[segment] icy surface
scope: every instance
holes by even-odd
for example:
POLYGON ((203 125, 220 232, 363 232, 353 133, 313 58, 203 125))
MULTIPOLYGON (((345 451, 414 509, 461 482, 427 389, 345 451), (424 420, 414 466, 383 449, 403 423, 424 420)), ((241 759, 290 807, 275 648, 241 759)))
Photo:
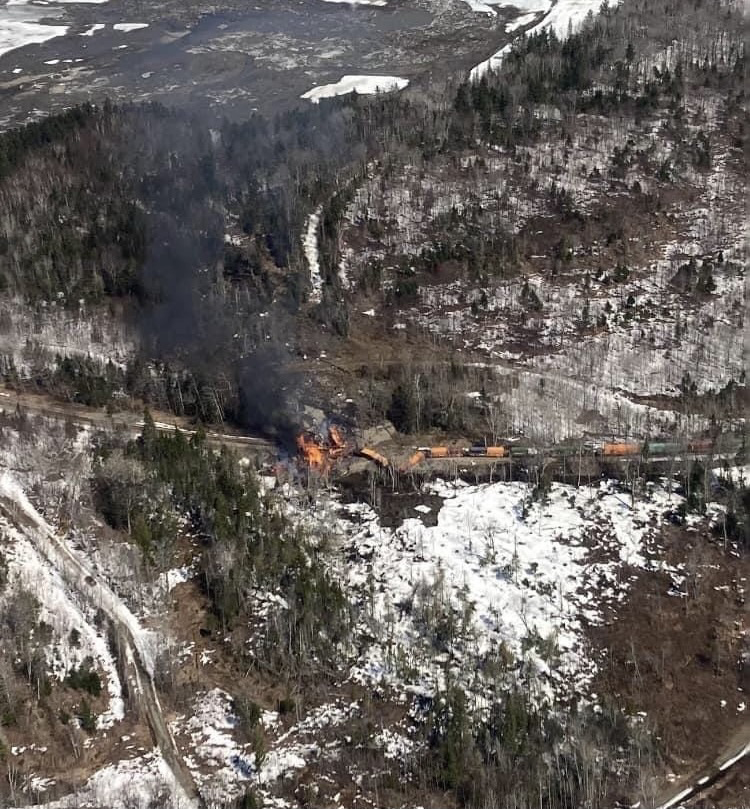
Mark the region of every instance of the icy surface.
POLYGON ((389 92, 405 88, 409 83, 408 79, 396 77, 379 75, 345 75, 338 82, 315 87, 303 94, 301 98, 310 100, 314 103, 318 103, 320 99, 342 95, 354 92, 361 94, 373 94, 383 92, 389 92))

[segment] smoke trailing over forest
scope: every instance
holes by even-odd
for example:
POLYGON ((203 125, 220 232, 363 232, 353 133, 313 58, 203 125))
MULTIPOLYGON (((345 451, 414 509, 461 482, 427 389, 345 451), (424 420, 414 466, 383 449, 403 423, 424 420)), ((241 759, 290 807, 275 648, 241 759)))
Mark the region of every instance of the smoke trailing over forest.
MULTIPOLYGON (((248 427, 270 422, 296 383, 282 370, 295 348, 300 309, 309 296, 309 270, 301 253, 301 233, 309 213, 322 205, 319 243, 324 284, 321 303, 306 307, 303 318, 346 338, 348 330, 348 295, 338 278, 339 238, 348 199, 374 164, 386 176, 406 164, 426 166, 481 139, 506 150, 535 143, 543 133, 543 120, 533 114, 534 105, 555 102, 564 118, 585 109, 604 115, 641 113, 663 102, 677 104, 684 90, 684 74, 658 72, 640 95, 629 94, 627 76, 641 49, 654 43, 631 34, 634 17, 655 33, 675 14, 670 2, 648 4, 639 0, 625 9, 609 8, 563 42, 546 31, 520 42, 506 58, 502 70, 475 83, 458 82, 446 89, 363 98, 332 99, 285 113, 271 121, 257 115, 243 123, 226 123, 212 130, 200 119, 156 104, 84 106, 0 135, 0 193, 6 215, 0 227, 0 288, 32 303, 64 298, 64 304, 122 302, 141 335, 142 357, 128 377, 129 391, 205 421, 231 419, 248 427), (613 90, 591 90, 609 64, 623 75, 613 90), (147 363, 157 362, 161 374, 156 381, 144 371, 147 363), (273 392, 266 396, 260 391, 259 378, 273 392)), ((416 257, 412 263, 428 276, 440 262, 462 263, 470 274, 513 271, 523 248, 516 236, 498 228, 460 226, 416 257)), ((737 51, 729 70, 717 71, 694 65, 736 105, 745 57, 737 51)), ((418 285, 410 267, 392 290, 396 301, 410 301, 418 285)), ((586 225, 563 193, 558 206, 572 228, 586 225)), ((687 4, 691 13, 674 24, 702 19, 700 5, 687 4)), ((695 142, 688 157, 700 162, 701 143, 695 142)))

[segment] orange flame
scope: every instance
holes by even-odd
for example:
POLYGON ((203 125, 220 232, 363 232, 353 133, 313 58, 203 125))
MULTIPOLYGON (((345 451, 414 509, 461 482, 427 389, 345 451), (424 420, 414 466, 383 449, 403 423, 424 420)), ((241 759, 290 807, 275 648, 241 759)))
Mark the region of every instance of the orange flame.
POLYGON ((332 461, 343 456, 351 449, 340 429, 334 426, 329 426, 326 439, 305 432, 298 435, 296 441, 300 456, 312 468, 320 470, 326 470, 332 461))
POLYGON ((327 461, 325 448, 320 445, 313 440, 308 439, 303 433, 297 436, 296 442, 300 454, 309 466, 319 469, 323 469, 327 465, 327 461))

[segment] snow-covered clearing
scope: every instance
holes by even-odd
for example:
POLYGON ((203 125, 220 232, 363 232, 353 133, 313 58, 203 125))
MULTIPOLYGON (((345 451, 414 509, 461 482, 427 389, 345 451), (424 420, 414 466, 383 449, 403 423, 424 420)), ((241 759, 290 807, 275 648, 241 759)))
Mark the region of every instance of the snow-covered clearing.
POLYGON ((435 482, 427 491, 444 499, 434 526, 425 525, 416 515, 395 529, 384 528, 373 509, 361 503, 338 506, 337 516, 321 513, 320 504, 311 519, 336 525, 343 538, 341 574, 348 590, 371 618, 370 631, 377 638, 352 667, 351 676, 364 682, 383 682, 431 692, 449 676, 473 692, 480 707, 503 683, 483 677, 481 664, 502 657, 508 672, 527 681, 539 701, 552 703, 557 697, 585 697, 597 667, 585 638, 585 625, 602 622, 608 607, 625 598, 628 585, 627 567, 667 570, 662 563, 650 561, 655 533, 666 512, 676 509, 682 500, 669 487, 649 486, 643 498, 632 499, 611 482, 591 487, 553 484, 546 502, 533 498, 530 486, 520 483, 502 483, 473 486, 462 483, 435 482), (588 552, 596 546, 595 560, 588 552))
POLYGON ((409 84, 408 79, 390 76, 376 75, 345 75, 338 82, 325 85, 317 86, 302 94, 301 98, 309 100, 313 103, 318 103, 320 99, 343 95, 355 92, 359 94, 372 94, 395 91, 403 89, 409 84))
POLYGON ((190 809, 191 803, 181 797, 179 788, 168 766, 157 749, 143 756, 119 761, 96 772, 81 789, 74 794, 61 799, 33 806, 26 809, 121 809, 132 809, 138 807, 157 806, 161 809, 190 809))

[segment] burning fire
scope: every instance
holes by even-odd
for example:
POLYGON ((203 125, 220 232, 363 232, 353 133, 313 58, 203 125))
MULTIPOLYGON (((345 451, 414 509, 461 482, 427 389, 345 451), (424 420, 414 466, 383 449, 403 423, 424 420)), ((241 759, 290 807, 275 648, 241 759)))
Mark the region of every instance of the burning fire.
POLYGON ((297 436, 296 442, 300 455, 311 468, 321 469, 326 466, 326 454, 324 448, 311 438, 308 438, 304 433, 297 436))
POLYGON ((339 428, 335 426, 330 426, 327 431, 327 435, 325 439, 304 433, 298 434, 296 442, 300 456, 309 467, 323 472, 328 469, 331 462, 345 454, 349 448, 347 443, 339 428))

